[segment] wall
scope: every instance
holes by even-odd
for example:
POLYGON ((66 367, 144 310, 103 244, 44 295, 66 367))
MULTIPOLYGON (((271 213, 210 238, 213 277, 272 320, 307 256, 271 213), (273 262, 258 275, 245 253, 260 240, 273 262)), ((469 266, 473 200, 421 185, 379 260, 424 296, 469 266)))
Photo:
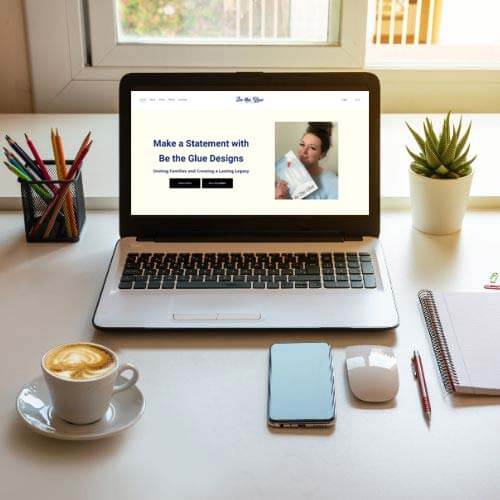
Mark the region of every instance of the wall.
POLYGON ((0 113, 25 113, 32 112, 32 101, 27 47, 25 34, 23 4, 23 0, 1 0, 2 20, 0 32, 0 65, 3 75, 0 79, 0 113))

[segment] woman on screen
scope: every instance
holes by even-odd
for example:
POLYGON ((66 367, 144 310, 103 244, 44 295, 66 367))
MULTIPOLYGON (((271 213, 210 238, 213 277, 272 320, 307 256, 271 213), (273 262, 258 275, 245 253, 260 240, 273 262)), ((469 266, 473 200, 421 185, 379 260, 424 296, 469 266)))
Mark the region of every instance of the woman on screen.
MULTIPOLYGON (((325 157, 331 146, 331 137, 333 126, 333 122, 309 122, 306 130, 299 143, 297 151, 297 156, 300 161, 306 168, 318 187, 314 192, 303 198, 307 200, 312 199, 338 199, 338 177, 331 170, 324 168, 319 165, 319 161, 325 157)), ((287 181, 279 179, 275 186, 275 199, 290 199, 287 181)))

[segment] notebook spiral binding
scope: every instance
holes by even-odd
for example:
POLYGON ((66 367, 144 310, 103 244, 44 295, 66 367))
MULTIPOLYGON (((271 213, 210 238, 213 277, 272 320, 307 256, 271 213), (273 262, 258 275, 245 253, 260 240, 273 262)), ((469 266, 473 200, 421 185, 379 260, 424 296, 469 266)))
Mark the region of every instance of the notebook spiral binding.
POLYGON ((449 392, 455 392, 455 386, 459 384, 458 377, 450 353, 449 348, 437 310, 436 304, 431 290, 421 290, 418 294, 419 299, 437 362, 445 388, 449 392))

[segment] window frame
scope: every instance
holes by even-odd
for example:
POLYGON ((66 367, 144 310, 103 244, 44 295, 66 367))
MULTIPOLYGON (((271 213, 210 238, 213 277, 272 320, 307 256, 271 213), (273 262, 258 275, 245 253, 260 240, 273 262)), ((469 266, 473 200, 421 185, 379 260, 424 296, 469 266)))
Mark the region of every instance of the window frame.
MULTIPOLYGON (((124 67, 102 66, 94 67, 89 65, 85 37, 84 14, 81 0, 24 0, 27 38, 31 61, 31 72, 34 112, 118 112, 118 83, 123 74, 133 71, 163 71, 157 67, 124 67)), ((363 22, 364 36, 351 55, 352 69, 362 69, 374 72, 381 81, 382 113, 407 112, 444 112, 451 110, 458 112, 500 112, 500 69, 402 69, 395 67, 389 68, 378 65, 364 65, 367 23, 363 22)), ((284 67, 281 61, 275 66, 264 69, 290 71, 339 69, 329 61, 321 67, 304 66, 284 67)), ((361 5, 361 11, 368 15, 368 0, 343 0, 341 13, 351 12, 361 5)), ((198 69, 204 71, 230 71, 232 68, 221 68, 217 66, 198 69)), ((169 67, 168 71, 196 71, 197 67, 187 68, 169 67)), ((346 32, 347 23, 341 22, 341 34, 346 32)), ((351 43, 356 43, 355 37, 351 37, 351 43)), ((245 71, 258 68, 240 68, 245 71)))
POLYGON ((149 41, 147 43, 119 42, 116 23, 116 0, 84 0, 88 7, 88 21, 90 28, 92 62, 94 67, 118 67, 131 66, 135 68, 150 67, 165 67, 165 59, 170 65, 179 69, 201 69, 209 71, 218 68, 273 68, 280 67, 291 68, 302 65, 301 61, 305 60, 314 67, 329 67, 328 61, 335 61, 335 65, 341 67, 361 67, 364 54, 360 54, 355 39, 364 33, 359 11, 354 9, 356 2, 360 8, 364 0, 355 0, 346 8, 340 9, 341 0, 329 0, 332 4, 329 10, 329 24, 332 40, 340 40, 340 32, 348 33, 341 46, 316 42, 306 43, 280 43, 259 42, 258 37, 253 44, 246 41, 219 42, 215 40, 198 43, 194 40, 174 43, 156 43, 149 41), (341 23, 337 24, 334 20, 341 15, 341 23), (115 29, 109 30, 110 24, 115 29))
POLYGON ((37 0, 24 0, 26 19, 26 29, 31 59, 34 107, 36 112, 116 112, 118 108, 118 82, 124 74, 131 72, 229 71, 233 69, 245 71, 266 70, 288 71, 342 69, 362 69, 365 51, 367 0, 342 1, 340 29, 340 46, 308 45, 278 46, 215 45, 205 46, 182 45, 168 46, 158 44, 139 47, 129 43, 121 47, 117 42, 116 30, 105 29, 113 12, 113 0, 88 0, 88 21, 90 28, 91 52, 87 52, 86 33, 86 14, 81 0, 53 0, 41 2, 37 0), (131 66, 129 61, 136 61, 142 58, 141 66, 131 66), (173 62, 165 69, 165 59, 173 62))

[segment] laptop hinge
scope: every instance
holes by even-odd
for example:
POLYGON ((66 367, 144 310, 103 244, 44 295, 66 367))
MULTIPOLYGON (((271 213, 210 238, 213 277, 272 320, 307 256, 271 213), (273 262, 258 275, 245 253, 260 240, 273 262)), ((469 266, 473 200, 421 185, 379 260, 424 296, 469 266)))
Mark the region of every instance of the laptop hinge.
POLYGON ((357 241, 362 241, 362 236, 356 235, 344 235, 343 233, 330 231, 320 232, 316 231, 310 233, 295 235, 289 233, 280 235, 275 232, 272 234, 257 234, 249 235, 248 233, 234 234, 220 233, 210 232, 209 234, 198 232, 184 235, 180 234, 168 237, 167 236, 137 237, 137 241, 149 241, 162 243, 183 242, 201 242, 205 241, 216 242, 279 242, 287 241, 292 242, 334 242, 357 241))

